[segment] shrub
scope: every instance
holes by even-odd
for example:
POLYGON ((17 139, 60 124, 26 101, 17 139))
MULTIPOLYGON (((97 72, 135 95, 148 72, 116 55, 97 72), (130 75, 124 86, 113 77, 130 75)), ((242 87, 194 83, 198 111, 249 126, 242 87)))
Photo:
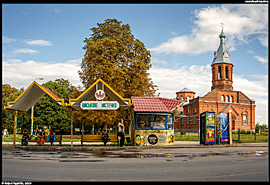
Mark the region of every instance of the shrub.
POLYGON ((181 130, 181 135, 185 135, 186 134, 186 130, 182 129, 184 130, 181 130))

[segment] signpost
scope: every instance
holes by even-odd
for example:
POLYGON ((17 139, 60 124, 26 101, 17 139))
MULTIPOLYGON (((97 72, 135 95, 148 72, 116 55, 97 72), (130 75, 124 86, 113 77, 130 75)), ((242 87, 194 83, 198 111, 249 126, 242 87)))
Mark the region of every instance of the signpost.
POLYGON ((119 107, 119 103, 116 101, 82 101, 80 105, 81 109, 86 110, 117 110, 119 107))

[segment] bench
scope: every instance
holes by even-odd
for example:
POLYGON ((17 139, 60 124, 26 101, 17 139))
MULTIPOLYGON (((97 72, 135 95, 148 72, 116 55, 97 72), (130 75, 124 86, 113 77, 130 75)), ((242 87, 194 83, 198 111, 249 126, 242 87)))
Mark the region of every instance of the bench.
MULTIPOLYGON (((81 144, 83 147, 83 142, 103 142, 102 137, 102 135, 82 135, 81 140, 81 144)), ((109 139, 111 139, 110 142, 118 142, 118 138, 116 134, 111 134, 110 136, 109 134, 109 139)))
MULTIPOLYGON (((59 145, 62 146, 62 135, 56 135, 56 140, 53 142, 59 142, 59 145)), ((31 140, 32 136, 33 135, 29 135, 29 139, 28 142, 37 142, 37 137, 35 140, 31 140)), ((45 136, 44 138, 45 142, 50 142, 48 140, 48 136, 45 136)))

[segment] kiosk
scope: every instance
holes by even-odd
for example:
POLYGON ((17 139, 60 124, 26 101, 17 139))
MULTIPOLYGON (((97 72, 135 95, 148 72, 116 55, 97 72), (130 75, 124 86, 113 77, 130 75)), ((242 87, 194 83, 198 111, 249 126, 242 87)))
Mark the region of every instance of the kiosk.
POLYGON ((200 114, 200 144, 213 144, 217 143, 215 141, 216 132, 215 131, 216 124, 215 126, 215 112, 204 112, 200 114))
POLYGON ((221 113, 217 115, 216 116, 217 135, 217 144, 230 144, 230 140, 229 133, 230 129, 229 128, 229 117, 228 113, 221 113))
POLYGON ((175 100, 157 97, 131 97, 132 101, 134 104, 134 111, 135 133, 134 132, 135 139, 135 143, 137 146, 160 145, 174 145, 174 115, 172 112, 173 109, 180 105, 182 101, 175 100))

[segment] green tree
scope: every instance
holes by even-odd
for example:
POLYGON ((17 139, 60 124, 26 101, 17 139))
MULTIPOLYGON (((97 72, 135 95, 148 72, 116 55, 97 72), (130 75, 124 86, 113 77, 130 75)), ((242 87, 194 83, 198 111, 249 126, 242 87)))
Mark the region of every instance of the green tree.
POLYGON ((13 93, 18 92, 18 89, 15 88, 10 86, 9 84, 6 84, 2 85, 2 105, 3 105, 7 97, 8 98, 11 94, 15 94, 13 93))
MULTIPOLYGON (((7 84, 6 84, 2 86, 2 96, 6 96, 5 99, 2 97, 3 104, 2 105, 2 131, 4 128, 8 129, 9 133, 13 133, 14 118, 13 111, 8 111, 4 110, 4 106, 7 106, 7 103, 13 101, 24 92, 24 89, 22 88, 19 90, 15 88, 8 88, 11 87, 11 86, 7 84), (6 93, 11 89, 13 90, 9 92, 11 93, 10 94, 6 93), (3 88, 3 86, 7 87, 7 88, 3 88)), ((28 129, 26 130, 30 131, 30 111, 26 111, 28 112, 19 112, 17 115, 17 128, 21 128, 21 132, 23 132, 24 129, 28 129)))
MULTIPOLYGON (((86 89, 98 79, 101 78, 107 83, 118 93, 125 98, 131 98, 131 96, 154 96, 156 91, 155 87, 149 75, 148 70, 151 68, 150 51, 146 49, 142 42, 134 37, 128 24, 122 24, 122 22, 115 19, 106 19, 104 23, 98 23, 96 27, 89 29, 93 32, 89 38, 84 39, 85 45, 83 48, 85 52, 79 73, 80 78, 86 89)), ((102 111, 96 112, 92 111, 88 111, 87 116, 89 121, 102 123, 107 122, 109 125, 113 119, 120 118, 120 115, 125 117, 125 114, 129 114, 124 110, 120 110, 118 111, 102 111), (100 115, 97 118, 96 115, 100 115)), ((81 111, 81 114, 86 114, 86 112, 81 111)))
MULTIPOLYGON (((35 106, 35 110, 34 123, 40 125, 45 125, 52 126, 53 129, 59 129, 61 130, 70 129, 70 117, 68 113, 68 109, 65 107, 60 105, 55 101, 48 95, 47 94, 37 102, 35 106)), ((68 80, 60 79, 58 79, 53 82, 52 80, 41 85, 51 90, 55 95, 56 95, 60 98, 63 98, 67 102, 70 97, 72 93, 72 89, 74 88, 68 80)))

